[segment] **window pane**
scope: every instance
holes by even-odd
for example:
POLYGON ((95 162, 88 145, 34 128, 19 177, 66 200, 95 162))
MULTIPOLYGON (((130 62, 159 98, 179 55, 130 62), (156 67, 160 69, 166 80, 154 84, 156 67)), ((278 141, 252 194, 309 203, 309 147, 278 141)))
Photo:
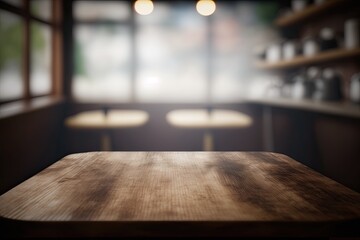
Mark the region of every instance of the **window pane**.
POLYGON ((23 94, 24 89, 22 73, 23 45, 23 28, 21 19, 17 16, 7 12, 0 10, 0 101, 10 100, 16 98, 20 98, 23 94))
POLYGON ((273 20, 268 16, 260 13, 265 12, 270 7, 277 7, 270 5, 274 3, 263 1, 265 2, 245 2, 234 4, 218 3, 214 16, 212 28, 213 32, 213 64, 212 70, 213 80, 212 97, 214 101, 221 102, 225 102, 241 100, 248 92, 248 87, 252 84, 252 80, 257 78, 260 73, 257 69, 254 69, 253 59, 253 51, 257 46, 261 46, 273 41, 275 36, 275 30, 270 31, 270 26, 273 20))
POLYGON ((193 4, 181 4, 174 6, 167 3, 157 3, 153 13, 145 16, 136 15, 136 19, 138 26, 138 31, 136 37, 136 46, 138 62, 136 77, 136 99, 143 102, 149 102, 153 101, 160 102, 202 102, 206 100, 206 19, 197 13, 193 4))
POLYGON ((94 101, 129 101, 130 97, 130 73, 131 55, 130 31, 128 27, 110 24, 103 24, 94 26, 82 25, 78 25, 75 29, 75 34, 74 65, 73 88, 73 95, 77 100, 94 101))
POLYGON ((0 0, 16 6, 19 7, 23 6, 22 5, 22 0, 0 0))
POLYGON ((51 58, 51 28, 44 24, 33 22, 31 24, 31 63, 30 86, 30 90, 32 95, 39 95, 46 94, 50 93, 52 85, 51 58))
POLYGON ((124 1, 119 2, 109 1, 75 1, 74 4, 74 18, 77 20, 127 20, 130 16, 130 6, 128 2, 124 1))
POLYGON ((30 3, 31 12, 32 14, 45 20, 51 20, 52 12, 52 0, 32 0, 30 3))

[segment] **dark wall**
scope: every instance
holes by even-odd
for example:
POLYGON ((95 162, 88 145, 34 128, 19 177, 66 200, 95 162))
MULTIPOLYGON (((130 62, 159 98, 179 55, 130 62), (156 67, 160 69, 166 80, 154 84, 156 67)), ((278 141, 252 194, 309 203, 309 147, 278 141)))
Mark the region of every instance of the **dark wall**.
MULTIPOLYGON (((148 112, 149 116, 149 121, 143 126, 131 129, 121 129, 112 131, 113 143, 113 150, 124 151, 201 151, 204 131, 202 130, 176 128, 170 125, 166 120, 166 114, 172 110, 186 108, 203 108, 206 106, 198 104, 120 104, 118 105, 112 105, 111 108, 118 109, 139 109, 148 112)), ((251 106, 242 104, 227 104, 214 106, 225 109, 232 109, 240 111, 249 115, 253 118, 254 122, 252 126, 242 129, 231 129, 217 130, 213 131, 215 150, 220 151, 226 151, 230 150, 239 151, 258 151, 262 150, 262 137, 261 108, 251 106)), ((68 153, 99 150, 100 144, 101 131, 94 130, 90 131, 67 129, 67 136, 66 140, 68 153)), ((101 105, 91 104, 72 104, 67 115, 71 115, 85 110, 100 109, 101 105)))
POLYGON ((290 109, 276 108, 272 108, 272 119, 274 150, 276 152, 284 153, 306 165, 316 170, 321 171, 322 167, 318 157, 317 149, 318 147, 318 142, 315 135, 314 123, 315 119, 315 113, 290 109))
POLYGON ((274 151, 283 153, 335 180, 359 192, 360 191, 360 120, 355 118, 343 117, 336 116, 304 111, 279 108, 273 108, 272 113, 274 140, 274 151))
POLYGON ((323 168, 323 173, 344 184, 360 192, 360 120, 357 119, 333 117, 322 115, 315 120, 315 132, 317 141, 319 142, 318 151, 323 168))
POLYGON ((3 193, 23 181, 40 171, 61 158, 63 156, 62 139, 64 104, 58 104, 11 117, 0 119, 0 193, 3 193))

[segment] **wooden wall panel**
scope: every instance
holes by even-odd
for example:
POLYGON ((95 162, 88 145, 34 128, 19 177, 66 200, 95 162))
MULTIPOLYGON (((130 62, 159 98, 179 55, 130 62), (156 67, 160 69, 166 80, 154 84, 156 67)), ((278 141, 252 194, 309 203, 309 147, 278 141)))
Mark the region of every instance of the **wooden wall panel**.
POLYGON ((327 116, 321 116, 315 121, 316 137, 318 144, 319 154, 319 158, 322 162, 323 168, 323 173, 337 181, 346 185, 360 192, 360 120, 356 119, 350 119, 338 118, 327 116))
POLYGON ((351 118, 317 114, 312 112, 273 108, 272 112, 274 147, 273 151, 283 153, 337 181, 359 192, 360 192, 360 120, 351 118))
POLYGON ((34 111, 3 119, 0 120, 0 195, 1 194, 58 160, 63 156, 62 140, 63 124, 63 112, 64 106, 62 104, 40 109, 34 111))
POLYGON ((317 145, 314 133, 314 114, 310 112, 286 109, 279 109, 275 108, 272 110, 273 124, 274 151, 286 154, 306 165, 316 170, 321 171, 322 166, 317 156, 317 145))

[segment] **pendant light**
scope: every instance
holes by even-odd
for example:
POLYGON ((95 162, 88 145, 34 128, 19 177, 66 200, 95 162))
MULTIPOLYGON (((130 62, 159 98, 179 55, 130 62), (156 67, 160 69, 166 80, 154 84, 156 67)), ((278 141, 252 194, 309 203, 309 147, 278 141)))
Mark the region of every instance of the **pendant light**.
POLYGON ((202 15, 205 16, 209 16, 214 13, 216 9, 216 5, 214 1, 212 0, 199 0, 196 5, 197 12, 202 15))
POLYGON ((134 8, 137 13, 141 15, 147 15, 151 14, 154 8, 153 2, 150 0, 137 0, 134 5, 134 8))

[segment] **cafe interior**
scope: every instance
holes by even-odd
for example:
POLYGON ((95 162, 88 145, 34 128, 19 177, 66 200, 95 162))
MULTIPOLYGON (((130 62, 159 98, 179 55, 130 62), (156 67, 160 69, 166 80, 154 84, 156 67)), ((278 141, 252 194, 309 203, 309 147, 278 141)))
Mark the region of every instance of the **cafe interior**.
MULTIPOLYGON (((15 189, 45 171, 78 154, 100 153, 129 154, 153 153, 158 154, 233 154, 237 153, 262 154, 269 152, 291 158, 295 166, 327 179, 359 199, 360 185, 360 35, 359 19, 360 5, 356 0, 317 0, 247 1, 205 0, 193 1, 139 0, 135 1, 103 0, 0 0, 0 194, 9 201, 8 195, 15 189)), ((0 214, 3 218, 7 209, 0 206, 0 214)), ((360 217, 358 201, 354 211, 360 217)), ((295 172, 283 172, 290 178, 295 172)), ((5 205, 0 195, 0 205, 5 205)), ((159 188, 166 183, 158 182, 159 188)), ((322 194, 320 189, 313 194, 322 194)))

